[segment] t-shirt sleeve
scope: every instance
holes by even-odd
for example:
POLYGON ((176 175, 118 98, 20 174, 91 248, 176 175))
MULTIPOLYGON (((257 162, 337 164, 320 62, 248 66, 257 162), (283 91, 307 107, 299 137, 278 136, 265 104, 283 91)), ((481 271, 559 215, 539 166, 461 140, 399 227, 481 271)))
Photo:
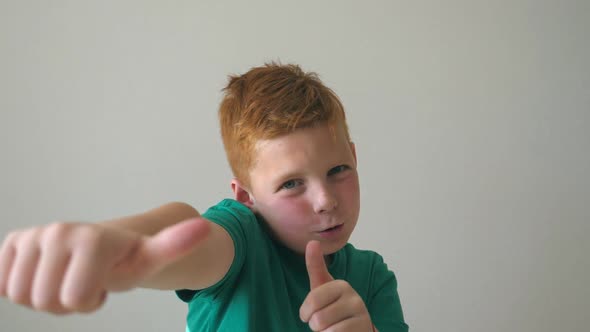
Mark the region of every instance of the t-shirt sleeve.
POLYGON ((407 332, 409 328, 404 319, 399 296, 397 290, 397 280, 394 273, 390 271, 380 255, 376 255, 373 268, 373 277, 371 293, 367 306, 373 323, 379 331, 386 332, 407 332))
POLYGON ((247 249, 246 233, 250 227, 254 227, 256 223, 256 217, 247 207, 236 201, 230 200, 225 200, 208 209, 202 216, 207 219, 221 226, 227 231, 234 243, 234 259, 226 275, 219 281, 215 284, 207 288, 200 290, 194 290, 184 289, 175 291, 177 296, 184 302, 190 302, 197 294, 210 296, 214 299, 223 293, 225 286, 233 284, 238 277, 244 262, 247 249))

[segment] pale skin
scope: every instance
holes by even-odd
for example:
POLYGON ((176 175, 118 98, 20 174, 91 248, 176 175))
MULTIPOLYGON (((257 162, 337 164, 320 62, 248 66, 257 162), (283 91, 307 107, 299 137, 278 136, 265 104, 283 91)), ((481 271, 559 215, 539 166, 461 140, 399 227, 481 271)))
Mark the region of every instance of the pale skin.
POLYGON ((311 290, 300 308, 300 319, 308 323, 310 328, 314 331, 378 331, 372 324, 369 314, 363 301, 353 288, 345 280, 335 280, 328 272, 319 242, 315 241, 310 241, 307 246, 305 255, 311 290))
MULTIPOLYGON (((142 287, 171 290, 178 289, 203 289, 216 283, 227 273, 234 256, 234 246, 229 234, 221 227, 201 217, 197 211, 188 204, 174 202, 143 213, 96 224, 59 222, 10 233, 0 247, 0 294, 14 302, 38 310, 58 314, 93 312, 102 306, 108 293, 142 287)), ((336 251, 346 244, 358 218, 358 180, 354 145, 347 140, 339 127, 334 137, 325 125, 299 130, 292 134, 261 142, 257 149, 257 162, 250 172, 250 185, 246 186, 236 179, 232 181, 233 197, 254 211, 263 215, 274 235, 296 252, 305 253, 311 289, 300 309, 300 318, 315 331, 375 331, 363 300, 345 280, 333 280, 326 267, 323 257, 336 251), (335 226, 341 228, 337 235, 325 237, 326 230, 335 226)))
POLYGON ((169 290, 182 288, 197 289, 205 288, 217 282, 227 271, 233 259, 233 243, 225 230, 201 217, 195 209, 184 203, 173 202, 143 213, 97 224, 68 222, 60 222, 13 232, 7 235, 0 249, 0 296, 4 296, 16 303, 37 310, 60 315, 77 312, 87 313, 100 309, 108 292, 129 290, 138 287, 143 287, 169 290))
POLYGON ((332 131, 326 124, 297 131, 292 134, 265 141, 259 141, 256 152, 257 159, 250 173, 250 185, 246 185, 235 179, 232 183, 235 198, 256 212, 262 214, 274 235, 293 250, 305 254, 311 286, 311 290, 300 309, 300 318, 315 331, 375 331, 365 304, 357 292, 345 280, 334 280, 327 270, 323 256, 334 253, 346 244, 357 222, 360 207, 356 152, 354 144, 348 140, 342 127, 337 127, 332 131), (336 236, 325 237, 322 231, 339 224, 341 229, 336 236))

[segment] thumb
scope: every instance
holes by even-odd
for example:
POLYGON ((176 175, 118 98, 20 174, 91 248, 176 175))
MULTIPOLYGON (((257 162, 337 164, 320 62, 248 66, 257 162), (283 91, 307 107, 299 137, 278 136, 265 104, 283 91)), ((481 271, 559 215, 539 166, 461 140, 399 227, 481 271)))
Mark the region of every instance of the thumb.
POLYGON ((153 236, 140 238, 136 248, 130 253, 117 262, 107 278, 106 283, 106 289, 110 291, 121 291, 136 287, 139 281, 171 264, 190 252, 205 239, 210 230, 209 221, 201 217, 186 220, 165 228, 153 236))
POLYGON ((186 220, 166 228, 153 236, 146 239, 140 248, 140 254, 142 257, 142 263, 150 266, 150 270, 156 270, 175 261, 191 251, 204 239, 209 232, 210 228, 208 221, 201 217, 186 220))
POLYGON ((314 289, 334 279, 330 274, 326 266, 320 243, 319 241, 314 240, 307 243, 305 254, 306 264, 310 282, 310 288, 314 289))

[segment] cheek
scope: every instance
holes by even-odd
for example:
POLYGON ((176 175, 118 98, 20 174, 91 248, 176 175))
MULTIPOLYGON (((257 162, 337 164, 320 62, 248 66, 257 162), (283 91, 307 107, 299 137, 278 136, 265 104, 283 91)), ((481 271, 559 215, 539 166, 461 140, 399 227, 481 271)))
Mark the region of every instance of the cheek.
POLYGON ((360 191, 359 186, 358 177, 351 177, 350 179, 341 183, 338 191, 340 194, 340 199, 348 204, 352 204, 357 205, 360 199, 360 191))
POLYGON ((286 198, 278 198, 269 205, 269 211, 273 211, 272 215, 273 223, 275 224, 279 224, 283 227, 286 227, 290 229, 295 229, 305 225, 305 220, 309 218, 309 207, 306 201, 302 199, 286 198))

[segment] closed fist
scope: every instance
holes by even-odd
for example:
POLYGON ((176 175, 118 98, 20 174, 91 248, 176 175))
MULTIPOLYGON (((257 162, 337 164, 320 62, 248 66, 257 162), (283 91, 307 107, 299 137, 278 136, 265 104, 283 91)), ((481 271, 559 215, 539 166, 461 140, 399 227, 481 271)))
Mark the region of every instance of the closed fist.
POLYGON ((187 253, 208 232, 208 224, 203 218, 196 218, 166 228, 151 238, 129 231, 97 224, 59 222, 44 226, 9 233, 0 247, 0 296, 8 297, 13 302, 38 310, 58 314, 64 314, 74 312, 92 312, 101 307, 109 291, 124 291, 138 286, 141 281, 187 253))
POLYGON ((334 280, 327 269, 319 241, 310 241, 307 245, 305 255, 311 290, 300 308, 300 317, 302 321, 307 322, 313 331, 324 331, 328 332, 345 331, 355 332, 362 331, 374 331, 370 317, 364 302, 358 294, 349 283, 343 280, 334 280))

